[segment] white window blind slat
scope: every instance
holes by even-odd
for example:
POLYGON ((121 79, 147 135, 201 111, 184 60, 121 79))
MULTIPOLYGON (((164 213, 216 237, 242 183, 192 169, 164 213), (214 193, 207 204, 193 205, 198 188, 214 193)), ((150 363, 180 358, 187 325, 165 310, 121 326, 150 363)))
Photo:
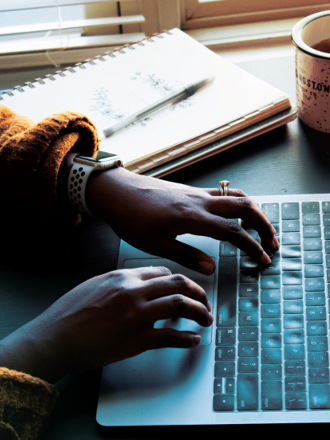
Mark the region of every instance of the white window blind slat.
MULTIPOLYGON (((145 17, 140 11, 140 0, 123 0, 119 1, 109 0, 3 0, 0 3, 0 59, 7 57, 45 53, 44 59, 49 63, 49 59, 57 58, 56 65, 60 64, 61 55, 57 56, 55 52, 72 51, 84 48, 88 49, 92 47, 99 48, 98 53, 125 44, 131 43, 144 37, 143 27, 145 22, 145 17)), ((11 64, 6 61, 1 63, 1 68, 10 68, 11 64)), ((65 59, 69 59, 66 54, 65 59)))

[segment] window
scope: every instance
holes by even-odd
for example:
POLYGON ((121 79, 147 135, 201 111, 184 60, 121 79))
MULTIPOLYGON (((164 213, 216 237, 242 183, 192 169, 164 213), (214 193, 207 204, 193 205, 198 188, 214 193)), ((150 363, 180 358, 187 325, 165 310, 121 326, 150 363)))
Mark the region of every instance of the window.
POLYGON ((181 16, 182 28, 189 29, 203 28, 212 26, 231 25, 242 23, 250 23, 262 21, 303 17, 312 13, 324 10, 330 8, 330 2, 323 0, 262 0, 196 0, 181 0, 181 16))

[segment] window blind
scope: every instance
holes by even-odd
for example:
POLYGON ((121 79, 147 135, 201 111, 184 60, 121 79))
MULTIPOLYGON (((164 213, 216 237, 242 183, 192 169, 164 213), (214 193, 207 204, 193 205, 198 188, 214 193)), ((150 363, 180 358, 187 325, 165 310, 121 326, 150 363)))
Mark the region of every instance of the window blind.
POLYGON ((104 49, 114 46, 118 46, 142 39, 145 35, 142 28, 146 17, 140 12, 141 6, 139 1, 127 0, 117 1, 109 0, 3 0, 0 3, 0 59, 6 59, 2 66, 12 67, 10 60, 18 59, 21 66, 42 64, 50 60, 54 64, 58 64, 82 59, 82 50, 87 49, 91 52, 94 48, 98 54, 104 49))

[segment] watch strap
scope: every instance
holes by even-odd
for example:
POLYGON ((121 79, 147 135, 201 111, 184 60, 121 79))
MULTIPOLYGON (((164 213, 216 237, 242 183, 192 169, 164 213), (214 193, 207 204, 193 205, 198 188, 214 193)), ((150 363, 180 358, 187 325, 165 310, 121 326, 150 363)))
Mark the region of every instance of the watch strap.
POLYGON ((70 171, 68 181, 68 193, 69 199, 72 205, 82 214, 87 215, 91 217, 95 217, 89 210, 86 204, 85 193, 86 186, 88 179, 90 175, 95 169, 91 166, 75 162, 73 162, 73 165, 70 171))

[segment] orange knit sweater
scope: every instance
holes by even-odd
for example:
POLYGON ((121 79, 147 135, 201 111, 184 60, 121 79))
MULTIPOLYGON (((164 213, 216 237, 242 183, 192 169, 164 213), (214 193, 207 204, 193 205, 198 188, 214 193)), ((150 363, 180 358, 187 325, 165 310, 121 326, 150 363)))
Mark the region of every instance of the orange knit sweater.
MULTIPOLYGON (((92 156, 98 149, 98 136, 95 126, 82 114, 67 112, 56 114, 37 123, 24 116, 19 115, 8 108, 0 105, 0 204, 2 213, 0 221, 0 227, 8 229, 13 228, 17 231, 17 224, 24 235, 24 228, 28 231, 56 230, 61 232, 71 227, 79 221, 77 214, 70 210, 66 210, 58 203, 57 190, 57 177, 63 159, 70 150, 92 156)), ((0 367, 0 439, 31 440, 37 438, 52 411, 57 394, 56 387, 42 380, 23 373, 0 367)))

